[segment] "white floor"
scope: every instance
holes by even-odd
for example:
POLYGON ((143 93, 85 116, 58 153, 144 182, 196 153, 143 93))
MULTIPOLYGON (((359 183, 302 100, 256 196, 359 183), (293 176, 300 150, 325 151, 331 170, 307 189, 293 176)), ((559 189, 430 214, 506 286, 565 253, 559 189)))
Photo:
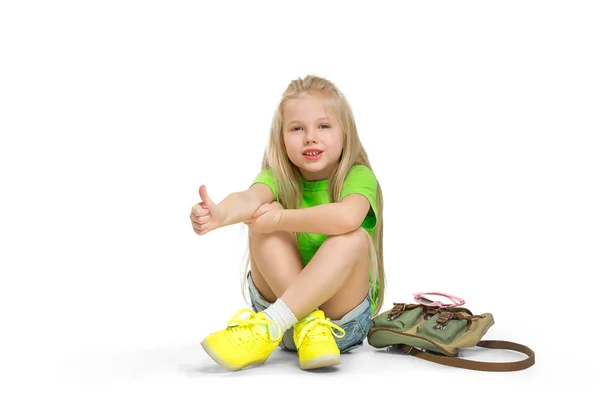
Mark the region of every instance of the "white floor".
MULTIPOLYGON (((452 399, 464 398, 466 393, 481 393, 487 399, 523 398, 561 394, 572 396, 590 391, 594 377, 592 371, 581 368, 585 362, 583 357, 569 357, 567 348, 558 345, 553 349, 552 342, 530 334, 522 337, 537 353, 537 363, 529 369, 517 372, 497 373, 463 370, 435 364, 399 353, 389 349, 374 349, 367 343, 361 348, 342 356, 342 364, 321 370, 305 371, 298 369, 297 354, 277 349, 266 364, 236 372, 225 371, 206 355, 200 346, 194 343, 184 343, 167 346, 148 346, 144 348, 116 350, 117 346, 106 343, 91 344, 76 354, 70 351, 52 355, 53 342, 46 340, 42 329, 38 336, 38 342, 31 345, 40 351, 2 353, 3 377, 2 392, 11 394, 4 399, 34 399, 51 395, 63 399, 199 399, 219 397, 223 395, 257 399, 285 394, 286 398, 303 399, 307 396, 400 397, 433 394, 452 399)), ((524 356, 513 352, 475 348, 466 350, 461 353, 466 359, 501 362, 518 360, 524 356)), ((495 334, 488 332, 488 338, 505 338, 509 331, 497 329, 495 334)))

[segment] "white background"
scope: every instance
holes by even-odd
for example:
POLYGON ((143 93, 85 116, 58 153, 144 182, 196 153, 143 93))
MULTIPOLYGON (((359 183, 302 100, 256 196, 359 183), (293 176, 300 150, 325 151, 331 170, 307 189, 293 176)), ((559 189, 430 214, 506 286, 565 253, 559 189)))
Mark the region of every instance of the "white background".
MULTIPOLYGON (((495 398, 590 391, 598 330, 595 275, 600 263, 600 117, 600 12, 596 1, 324 2, 70 1, 43 2, 13 1, 0 5, 0 311, 0 397, 7 399, 42 397, 132 399, 201 399, 216 395, 257 398, 296 398, 358 395, 363 398, 417 395, 451 398, 472 394, 495 398), (527 371, 498 374, 453 369, 366 346, 344 357, 339 368, 323 372, 301 372, 295 355, 276 351, 266 365, 232 374, 219 368, 199 347, 200 339, 224 325, 244 303, 239 282, 245 246, 243 225, 231 226, 201 237, 193 233, 188 216, 202 183, 215 201, 247 187, 259 170, 273 112, 288 82, 311 72, 330 79, 345 93, 354 111, 360 135, 384 191, 385 258, 388 281, 384 310, 420 291, 442 290, 464 297, 473 312, 493 312, 496 322, 485 338, 511 340, 529 345, 536 353, 536 365, 527 371)), ((465 356, 489 360, 520 359, 519 355, 466 351, 465 356)))

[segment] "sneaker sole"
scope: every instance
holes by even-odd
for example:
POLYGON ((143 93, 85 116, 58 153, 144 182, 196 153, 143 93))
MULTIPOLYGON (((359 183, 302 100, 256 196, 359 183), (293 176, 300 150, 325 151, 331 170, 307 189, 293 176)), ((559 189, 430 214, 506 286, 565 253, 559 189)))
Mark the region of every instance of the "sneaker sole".
POLYGON ((247 364, 241 365, 232 364, 225 360, 216 353, 213 348, 209 345, 205 339, 200 343, 203 348, 208 355, 219 365, 224 368, 231 371, 237 371, 247 367, 264 364, 267 359, 258 360, 247 364))
POLYGON ((300 363, 300 368, 304 370, 311 369, 321 368, 326 367, 337 365, 341 363, 340 356, 339 354, 327 354, 312 358, 308 360, 302 361, 300 363))

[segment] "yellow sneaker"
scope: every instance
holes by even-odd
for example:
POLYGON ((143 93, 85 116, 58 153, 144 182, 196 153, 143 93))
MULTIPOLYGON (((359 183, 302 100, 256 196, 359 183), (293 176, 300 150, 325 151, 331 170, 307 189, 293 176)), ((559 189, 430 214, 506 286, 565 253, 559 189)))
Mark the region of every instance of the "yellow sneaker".
POLYGON ((236 371, 249 366, 263 364, 278 345, 282 338, 282 333, 280 327, 274 321, 268 320, 262 312, 256 313, 250 309, 244 308, 237 313, 228 323, 227 328, 210 334, 201 342, 202 347, 214 361, 224 368, 232 371, 236 371), (269 333, 269 327, 272 323, 277 327, 278 336, 273 339, 269 333), (249 316, 241 317, 244 313, 249 313, 249 316))
POLYGON ((333 336, 340 338, 345 335, 344 330, 330 321, 330 319, 326 318, 322 310, 315 310, 296 323, 294 327, 294 341, 298 350, 299 360, 301 369, 312 369, 336 365, 340 363, 340 352, 333 336), (340 331, 342 335, 337 335, 333 329, 340 331))

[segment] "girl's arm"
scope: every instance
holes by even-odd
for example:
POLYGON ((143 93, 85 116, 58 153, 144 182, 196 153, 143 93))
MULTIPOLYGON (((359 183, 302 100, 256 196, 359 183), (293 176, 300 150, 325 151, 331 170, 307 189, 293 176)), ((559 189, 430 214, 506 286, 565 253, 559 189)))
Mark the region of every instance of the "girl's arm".
POLYGON ((281 210, 282 214, 278 226, 278 230, 293 232, 303 232, 324 234, 331 235, 338 235, 354 231, 360 227, 370 208, 370 204, 366 197, 359 194, 351 194, 343 198, 341 202, 320 205, 308 208, 298 209, 289 209, 281 210))
POLYGON ((249 220, 254 212, 264 203, 270 203, 274 200, 272 191, 267 185, 260 183, 256 183, 248 189, 244 191, 236 192, 230 194, 221 201, 218 205, 219 209, 223 212, 224 216, 223 222, 221 226, 226 226, 249 220))

